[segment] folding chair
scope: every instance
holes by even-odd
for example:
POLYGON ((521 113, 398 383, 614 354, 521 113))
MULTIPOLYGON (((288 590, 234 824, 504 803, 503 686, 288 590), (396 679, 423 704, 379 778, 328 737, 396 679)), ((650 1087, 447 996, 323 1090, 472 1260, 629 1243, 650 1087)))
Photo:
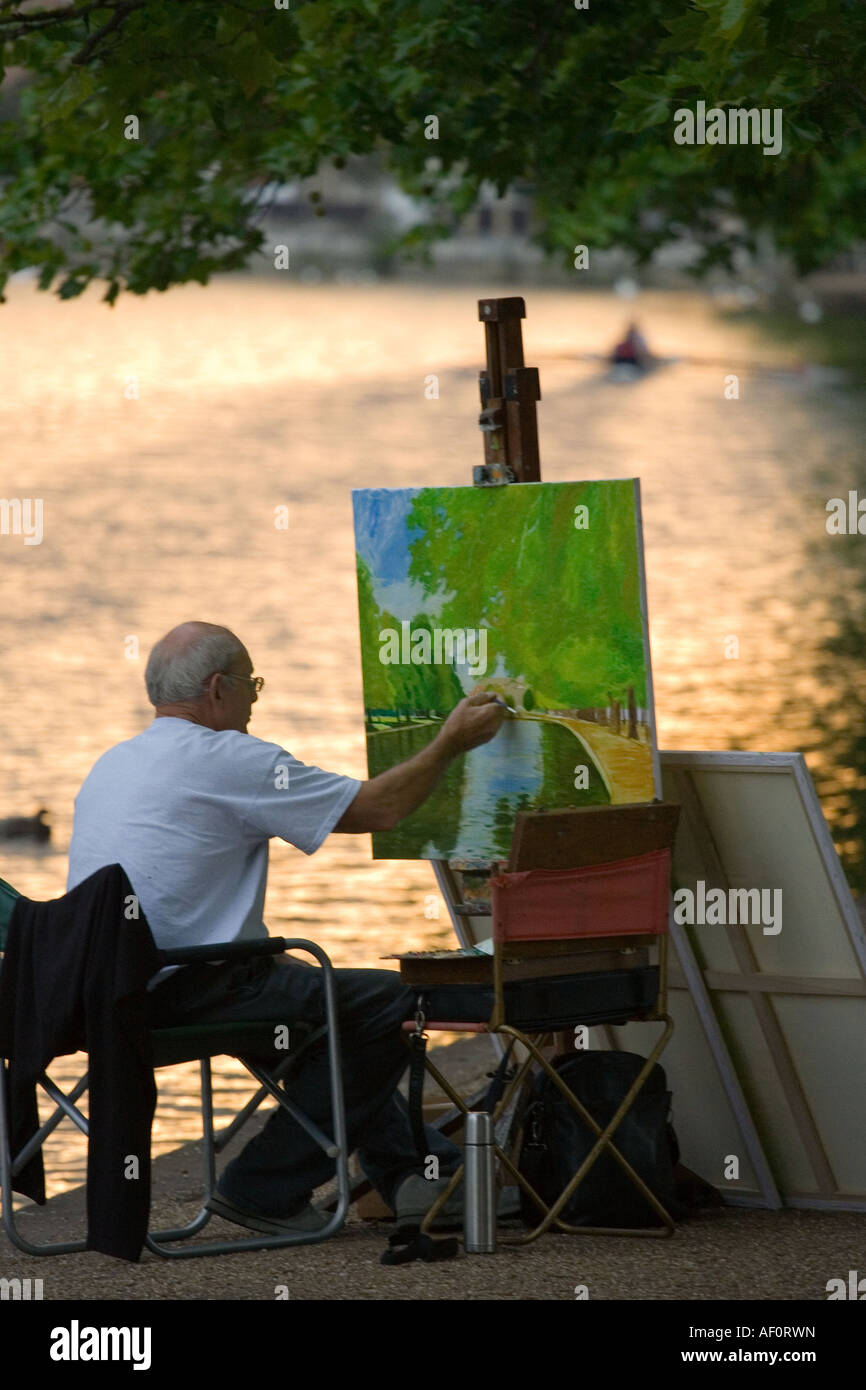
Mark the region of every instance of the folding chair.
MULTIPOLYGON (((161 1256, 176 1259, 320 1242, 335 1234, 344 1223, 350 1200, 347 1143, 343 1100, 336 995, 331 962, 319 945, 303 939, 269 938, 261 941, 159 951, 160 965, 182 965, 208 961, 241 960, 298 949, 313 955, 323 970, 326 1022, 321 1028, 291 1028, 277 1065, 266 1065, 264 1059, 274 1057, 275 1028, 285 1029, 285 1020, 188 1025, 151 1030, 155 1069, 196 1060, 200 1063, 203 1152, 204 1205, 195 1218, 184 1227, 147 1233, 145 1247, 161 1256), (216 1186, 216 1156, 242 1128, 269 1094, 296 1120, 335 1163, 338 1200, 327 1224, 320 1231, 213 1241, 173 1249, 173 1243, 186 1241, 204 1228, 212 1217, 206 1206, 216 1186), (323 1037, 327 1038, 331 1108, 331 1137, 294 1105, 278 1084, 323 1037), (259 1084, 258 1090, 225 1130, 215 1133, 213 1112, 211 1058, 222 1055, 236 1057, 259 1084)), ((7 1098, 6 1059, 0 1056, 0 1190, 3 1226, 14 1246, 31 1255, 51 1255, 86 1250, 86 1240, 36 1244, 24 1238, 16 1225, 13 1203, 12 1180, 66 1116, 87 1136, 89 1123, 76 1104, 89 1088, 86 1072, 67 1095, 45 1072, 38 1082, 57 1107, 18 1154, 11 1153, 7 1098)), ((18 892, 0 878, 0 955, 5 949, 8 929, 18 892)))
MULTIPOLYGON (((453 984, 438 988, 413 982, 413 963, 405 958, 400 967, 405 980, 419 989, 417 1021, 403 1025, 408 1035, 426 1036, 426 1030, 503 1035, 520 1044, 527 1053, 493 1109, 493 1129, 508 1113, 533 1064, 537 1064, 597 1139, 588 1155, 554 1202, 546 1204, 498 1142, 493 1146, 500 1163, 543 1214, 535 1228, 521 1234, 500 1236, 500 1243, 527 1244, 552 1227, 573 1233, 670 1237, 675 1231, 674 1219, 614 1145, 615 1132, 634 1103, 673 1032, 673 1023, 666 1010, 667 948, 671 852, 669 847, 617 861, 573 869, 502 873, 492 879, 492 990, 456 983, 461 962, 454 961, 453 984), (547 1035, 580 1025, 620 1025, 634 1021, 662 1023, 664 1029, 610 1122, 603 1127, 568 1088, 541 1049, 540 1042, 547 1035), (660 1220, 660 1227, 595 1227, 570 1225, 560 1214, 602 1153, 611 1155, 660 1220), (622 961, 630 945, 640 962, 631 968, 585 969, 593 954, 586 950, 597 937, 601 946, 617 947, 622 961), (644 964, 650 943, 657 949, 657 965, 644 964), (558 960, 567 974, 550 976, 558 960)), ((425 1069, 464 1116, 470 1112, 465 1102, 426 1054, 425 1069)), ((464 1176, 461 1166, 425 1218, 420 1230, 428 1234, 434 1217, 464 1176)), ((467 962, 477 977, 478 956, 467 962)))

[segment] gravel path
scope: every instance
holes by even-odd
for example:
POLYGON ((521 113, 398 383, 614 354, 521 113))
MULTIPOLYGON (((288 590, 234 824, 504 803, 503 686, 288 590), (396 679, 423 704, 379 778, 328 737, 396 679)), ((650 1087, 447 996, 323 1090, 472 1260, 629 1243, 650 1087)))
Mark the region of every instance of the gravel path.
MULTIPOLYGON (((440 1263, 385 1267, 379 1262, 393 1227, 381 1221, 363 1222, 353 1210, 342 1233, 324 1244, 181 1261, 164 1261, 146 1252, 137 1266, 92 1253, 43 1258, 23 1256, 0 1234, 0 1272, 4 1277, 42 1278, 45 1300, 273 1300, 283 1285, 290 1300, 574 1300, 576 1286, 585 1285, 590 1299, 661 1300, 747 1299, 766 1300, 826 1300, 826 1281, 866 1267, 866 1214, 804 1211, 763 1212, 730 1207, 684 1223, 671 1240, 550 1235, 525 1248, 501 1247, 494 1256, 460 1256, 440 1263)), ((200 1206, 199 1144, 187 1144, 154 1162, 154 1224, 165 1227, 187 1222, 200 1206)), ((44 1208, 26 1207, 19 1216, 23 1233, 37 1239, 75 1239, 84 1231, 84 1191, 80 1188, 53 1198, 44 1208)), ((450 1046, 448 1073, 464 1086, 490 1064, 469 1041, 450 1046)), ((239 1228, 214 1219, 206 1234, 243 1238, 239 1228)))

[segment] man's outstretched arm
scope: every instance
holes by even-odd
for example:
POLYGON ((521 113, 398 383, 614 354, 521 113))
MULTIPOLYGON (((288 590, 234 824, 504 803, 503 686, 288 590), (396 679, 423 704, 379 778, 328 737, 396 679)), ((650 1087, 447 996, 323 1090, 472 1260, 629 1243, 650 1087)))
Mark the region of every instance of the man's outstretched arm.
POLYGON ((334 828, 336 832, 359 833, 392 829, 421 805, 428 797, 452 760, 457 756, 492 739, 498 731, 505 716, 505 708, 496 695, 489 692, 480 692, 466 697, 456 706, 429 745, 415 756, 363 783, 357 795, 334 828))

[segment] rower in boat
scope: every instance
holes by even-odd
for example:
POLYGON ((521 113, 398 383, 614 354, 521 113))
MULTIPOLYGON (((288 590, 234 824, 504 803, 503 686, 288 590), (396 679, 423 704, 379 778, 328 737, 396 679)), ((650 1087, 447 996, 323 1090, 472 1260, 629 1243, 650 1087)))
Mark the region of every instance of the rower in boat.
POLYGON ((610 354, 609 361, 612 366, 626 365, 641 371, 648 370, 653 364, 653 357, 649 350, 648 345, 637 324, 631 323, 623 340, 616 345, 610 354))

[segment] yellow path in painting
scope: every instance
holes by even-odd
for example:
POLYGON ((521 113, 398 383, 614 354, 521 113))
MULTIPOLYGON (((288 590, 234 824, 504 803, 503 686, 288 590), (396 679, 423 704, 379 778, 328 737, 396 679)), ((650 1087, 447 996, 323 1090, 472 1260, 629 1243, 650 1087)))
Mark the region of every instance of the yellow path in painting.
POLYGON ((600 774, 611 800, 611 804, 624 804, 652 800, 654 794, 651 750, 648 746, 634 739, 623 737, 593 722, 533 711, 519 710, 513 718, 558 724, 570 730, 583 746, 600 774))

